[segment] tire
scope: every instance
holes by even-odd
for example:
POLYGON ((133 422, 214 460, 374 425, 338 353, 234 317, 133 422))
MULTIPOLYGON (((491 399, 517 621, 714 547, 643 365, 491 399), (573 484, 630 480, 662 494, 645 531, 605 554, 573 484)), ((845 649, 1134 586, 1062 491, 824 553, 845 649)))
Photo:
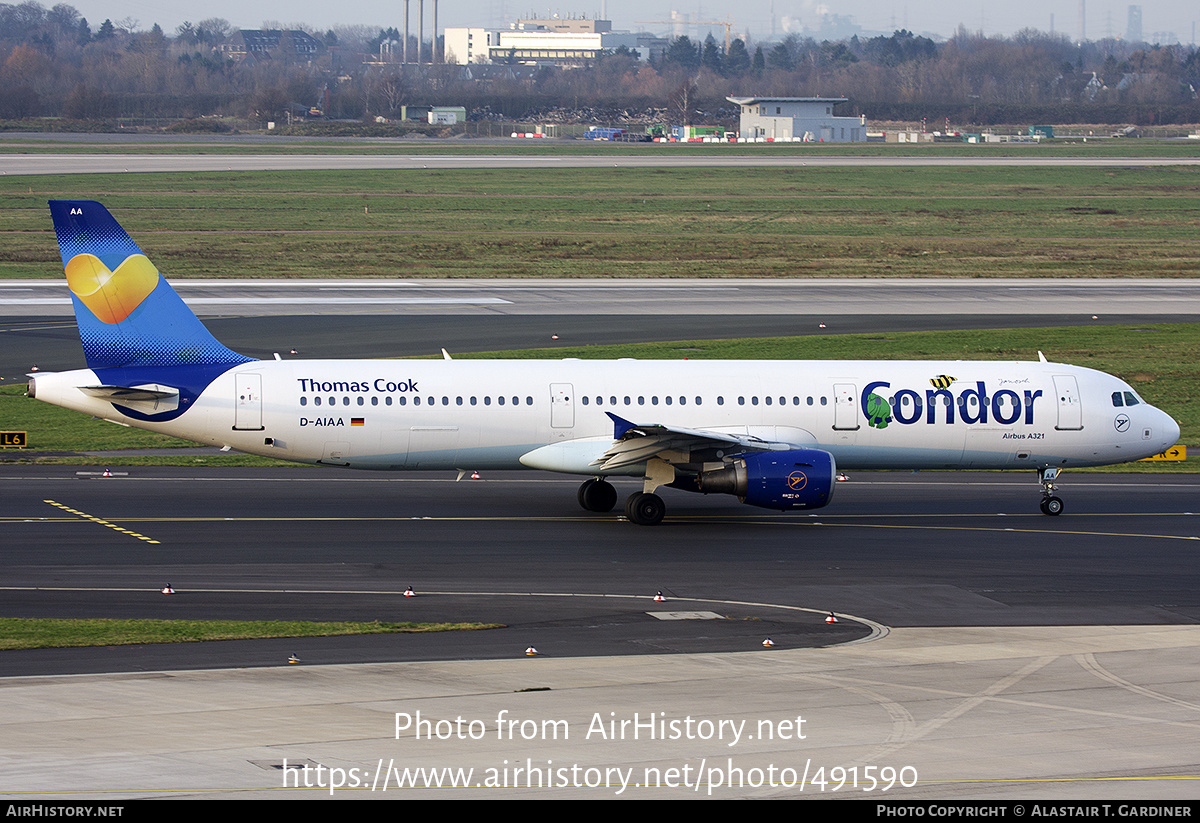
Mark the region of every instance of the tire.
POLYGON ((1043 510, 1047 515, 1056 516, 1061 514, 1064 508, 1064 504, 1061 498, 1052 495, 1043 502, 1043 510))
POLYGON ((581 508, 588 511, 592 510, 589 504, 589 497, 591 490, 598 481, 594 478, 589 478, 580 485, 577 492, 577 499, 581 508))
POLYGON ((578 499, 581 507, 588 511, 599 512, 609 512, 614 508, 617 501, 617 491, 609 482, 594 478, 584 482, 579 488, 578 499))
POLYGON ((625 507, 625 512, 628 519, 635 524, 645 526, 656 525, 661 522, 665 515, 665 505, 661 498, 654 494, 642 493, 636 493, 628 498, 625 507))

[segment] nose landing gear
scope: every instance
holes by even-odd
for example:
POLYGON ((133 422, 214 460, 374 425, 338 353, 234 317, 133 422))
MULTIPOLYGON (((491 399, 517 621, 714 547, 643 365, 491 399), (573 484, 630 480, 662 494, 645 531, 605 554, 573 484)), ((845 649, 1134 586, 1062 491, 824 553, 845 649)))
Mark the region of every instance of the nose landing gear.
POLYGON ((1042 488, 1042 500, 1040 504, 1040 508, 1043 514, 1054 516, 1061 514, 1064 509, 1064 503, 1062 499, 1054 494, 1056 487, 1053 481, 1058 477, 1058 467, 1047 467, 1038 469, 1039 482, 1042 488))

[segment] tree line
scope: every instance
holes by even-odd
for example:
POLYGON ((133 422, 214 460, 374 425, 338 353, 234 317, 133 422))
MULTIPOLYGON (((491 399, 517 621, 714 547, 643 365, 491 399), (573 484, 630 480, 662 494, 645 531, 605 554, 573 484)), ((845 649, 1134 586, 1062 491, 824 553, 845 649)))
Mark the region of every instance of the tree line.
MULTIPOLYGON (((191 118, 214 115, 274 121, 316 105, 329 117, 353 119, 395 118, 404 105, 464 105, 477 116, 535 120, 551 117, 601 121, 671 118, 671 122, 735 122, 736 113, 727 96, 838 96, 850 99, 845 111, 875 119, 940 122, 946 119, 963 126, 1030 122, 1199 123, 1200 54, 1195 47, 1151 45, 1110 40, 1075 43, 1062 36, 1027 30, 1010 37, 987 37, 961 28, 943 43, 902 30, 889 35, 832 42, 790 35, 777 42, 750 43, 737 38, 726 48, 711 35, 699 42, 680 36, 647 62, 625 48, 605 52, 583 66, 566 69, 513 66, 400 65, 379 48, 402 37, 395 27, 351 26, 307 32, 324 44, 325 52, 309 62, 279 57, 241 62, 219 49, 237 29, 228 21, 216 18, 185 23, 168 35, 156 23, 145 29, 132 19, 92 24, 68 3, 47 8, 32 0, 16 5, 0 4, 0 120, 49 117, 101 121, 124 117, 191 118)), ((267 21, 261 28, 294 28, 267 21)))

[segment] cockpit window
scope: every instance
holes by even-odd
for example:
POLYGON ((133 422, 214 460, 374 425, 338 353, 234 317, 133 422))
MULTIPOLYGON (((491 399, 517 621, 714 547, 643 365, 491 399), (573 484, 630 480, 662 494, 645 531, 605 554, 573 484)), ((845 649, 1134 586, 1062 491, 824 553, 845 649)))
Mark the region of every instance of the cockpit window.
POLYGON ((1112 392, 1112 403, 1114 407, 1121 407, 1124 405, 1123 401, 1122 392, 1118 391, 1112 392))
POLYGON ((1124 395, 1125 406, 1134 406, 1139 404, 1139 400, 1132 392, 1126 391, 1124 395))

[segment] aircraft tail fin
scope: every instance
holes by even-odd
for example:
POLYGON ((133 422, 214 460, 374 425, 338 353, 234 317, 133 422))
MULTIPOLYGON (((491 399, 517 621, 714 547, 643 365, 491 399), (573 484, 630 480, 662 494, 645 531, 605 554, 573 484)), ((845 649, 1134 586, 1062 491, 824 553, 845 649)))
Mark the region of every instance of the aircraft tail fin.
POLYGON ((49 201, 81 340, 90 369, 148 366, 234 364, 253 360, 227 348, 214 338, 102 204, 91 201, 49 201))

